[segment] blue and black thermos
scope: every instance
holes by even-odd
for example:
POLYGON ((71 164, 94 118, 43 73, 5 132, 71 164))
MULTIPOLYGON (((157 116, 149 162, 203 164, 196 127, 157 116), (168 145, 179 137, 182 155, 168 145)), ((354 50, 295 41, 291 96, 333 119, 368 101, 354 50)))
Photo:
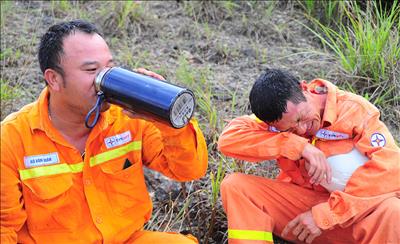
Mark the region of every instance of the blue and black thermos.
POLYGON ((127 70, 120 67, 113 67, 111 68, 106 68, 99 73, 95 80, 95 86, 98 93, 102 93, 104 97, 105 101, 122 107, 133 112, 146 115, 159 121, 165 122, 175 128, 182 128, 188 123, 194 113, 195 101, 193 92, 188 89, 177 86, 164 81, 159 80, 152 77, 127 70))

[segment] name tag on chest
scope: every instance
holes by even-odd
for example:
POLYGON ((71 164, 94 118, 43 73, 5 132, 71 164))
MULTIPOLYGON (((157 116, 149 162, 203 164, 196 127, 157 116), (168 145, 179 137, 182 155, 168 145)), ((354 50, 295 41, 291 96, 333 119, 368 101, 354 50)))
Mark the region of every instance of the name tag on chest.
POLYGON ((328 140, 341 140, 350 138, 351 137, 347 134, 339 132, 332 131, 325 129, 321 129, 317 132, 316 137, 318 138, 328 140))
POLYGON ((37 155, 27 156, 24 157, 24 164, 26 168, 30 168, 39 166, 50 165, 59 163, 59 159, 57 151, 53 153, 37 155))

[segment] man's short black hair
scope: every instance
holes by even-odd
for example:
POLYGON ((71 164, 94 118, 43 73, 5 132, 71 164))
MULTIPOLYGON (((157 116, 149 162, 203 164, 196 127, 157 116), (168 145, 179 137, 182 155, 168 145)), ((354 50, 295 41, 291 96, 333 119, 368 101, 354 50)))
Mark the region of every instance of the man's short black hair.
POLYGON ((46 33, 41 38, 38 50, 38 58, 41 70, 44 73, 46 69, 50 68, 55 70, 64 76, 64 72, 60 66, 60 60, 63 53, 63 40, 64 38, 77 30, 83 32, 90 34, 96 33, 102 36, 98 29, 93 24, 83 20, 75 20, 67 22, 62 22, 54 25, 50 27, 46 33))
POLYGON ((284 112, 287 112, 287 102, 290 101, 296 104, 306 100, 301 88, 299 80, 289 73, 285 71, 277 69, 266 69, 264 73, 256 80, 251 90, 249 97, 252 112, 260 119, 266 122, 274 122, 280 120, 284 112))

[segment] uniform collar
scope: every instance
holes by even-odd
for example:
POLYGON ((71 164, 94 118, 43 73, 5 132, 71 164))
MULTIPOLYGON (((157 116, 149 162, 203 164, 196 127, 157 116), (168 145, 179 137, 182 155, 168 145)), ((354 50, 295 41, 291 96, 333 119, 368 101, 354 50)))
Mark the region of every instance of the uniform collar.
MULTIPOLYGON (((42 91, 37 101, 30 112, 30 119, 29 121, 32 132, 36 129, 38 129, 46 132, 50 132, 50 128, 54 128, 50 121, 48 108, 50 92, 46 86, 42 91)), ((98 122, 94 128, 100 127, 100 130, 107 128, 109 125, 113 124, 116 119, 116 107, 112 105, 110 109, 102 113, 98 122)))
POLYGON ((336 121, 337 115, 337 110, 336 106, 337 100, 337 88, 335 85, 328 81, 321 79, 313 79, 308 85, 310 91, 316 93, 320 93, 317 91, 326 88, 327 95, 326 100, 326 102, 324 110, 324 114, 322 120, 322 127, 327 127, 336 121))
POLYGON ((32 132, 36 129, 42 130, 45 131, 50 126, 47 126, 51 123, 49 118, 48 111, 48 104, 49 92, 47 87, 45 87, 40 94, 40 95, 37 101, 30 112, 29 117, 30 129, 31 127, 32 132))

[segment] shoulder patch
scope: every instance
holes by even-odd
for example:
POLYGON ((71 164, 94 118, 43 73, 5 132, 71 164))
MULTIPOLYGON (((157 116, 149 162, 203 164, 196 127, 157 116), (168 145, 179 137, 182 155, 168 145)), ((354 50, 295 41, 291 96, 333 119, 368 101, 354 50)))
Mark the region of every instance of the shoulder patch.
POLYGON ((380 133, 373 133, 371 136, 371 145, 374 147, 384 147, 386 144, 386 138, 380 133))

